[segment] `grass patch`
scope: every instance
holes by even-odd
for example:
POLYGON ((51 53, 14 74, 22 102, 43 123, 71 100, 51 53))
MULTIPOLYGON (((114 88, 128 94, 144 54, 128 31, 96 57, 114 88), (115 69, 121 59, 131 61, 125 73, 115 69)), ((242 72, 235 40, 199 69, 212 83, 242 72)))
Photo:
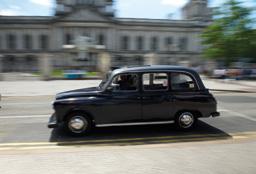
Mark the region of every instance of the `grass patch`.
MULTIPOLYGON (((53 70, 51 74, 52 77, 64 77, 64 70, 53 70)), ((83 75, 85 75, 85 77, 89 77, 98 76, 99 73, 97 72, 87 72, 83 75)), ((31 74, 36 75, 40 76, 41 74, 41 72, 35 72, 31 74)))

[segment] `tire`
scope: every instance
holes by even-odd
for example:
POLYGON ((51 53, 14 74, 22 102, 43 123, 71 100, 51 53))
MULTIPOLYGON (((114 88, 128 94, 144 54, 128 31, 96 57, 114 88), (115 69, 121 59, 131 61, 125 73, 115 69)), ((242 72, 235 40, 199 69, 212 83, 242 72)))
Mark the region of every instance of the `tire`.
POLYGON ((71 113, 68 117, 65 122, 65 128, 68 133, 73 136, 82 136, 90 133, 92 129, 93 126, 91 118, 89 117, 85 114, 81 112, 74 112, 76 113, 71 113))
POLYGON ((193 128, 194 128, 195 125, 197 121, 197 119, 193 113, 185 111, 187 112, 182 112, 178 113, 175 119, 175 123, 177 128, 181 130, 189 130, 193 128))

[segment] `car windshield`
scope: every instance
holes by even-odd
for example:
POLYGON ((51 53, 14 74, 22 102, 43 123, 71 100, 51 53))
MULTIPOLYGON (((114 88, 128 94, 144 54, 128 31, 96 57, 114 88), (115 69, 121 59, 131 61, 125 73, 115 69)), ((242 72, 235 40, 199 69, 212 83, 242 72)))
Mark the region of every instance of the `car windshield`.
POLYGON ((106 74, 101 82, 99 86, 100 91, 101 90, 108 80, 112 73, 112 71, 110 71, 107 73, 106 74))

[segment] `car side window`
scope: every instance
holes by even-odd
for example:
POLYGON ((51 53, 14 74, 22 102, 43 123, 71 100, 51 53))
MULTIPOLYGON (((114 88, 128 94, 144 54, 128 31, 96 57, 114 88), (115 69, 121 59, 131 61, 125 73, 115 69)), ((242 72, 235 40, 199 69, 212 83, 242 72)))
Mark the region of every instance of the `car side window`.
POLYGON ((184 73, 171 73, 171 88, 172 90, 181 91, 192 91, 197 89, 194 79, 191 76, 184 73))
POLYGON ((136 74, 121 74, 114 77, 114 79, 112 81, 111 86, 114 92, 131 91, 137 91, 138 89, 138 75, 136 74))
POLYGON ((143 90, 146 91, 157 91, 162 90, 160 91, 164 90, 162 91, 168 90, 168 74, 166 73, 147 73, 143 74, 143 90))

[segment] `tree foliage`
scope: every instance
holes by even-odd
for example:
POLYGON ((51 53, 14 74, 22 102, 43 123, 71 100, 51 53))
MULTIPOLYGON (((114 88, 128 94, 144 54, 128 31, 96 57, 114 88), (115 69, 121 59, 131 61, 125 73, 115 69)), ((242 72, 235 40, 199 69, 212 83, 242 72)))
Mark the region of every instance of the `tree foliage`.
POLYGON ((251 19, 252 9, 248 8, 242 6, 241 2, 234 0, 229 0, 220 7, 215 9, 214 16, 214 20, 204 31, 202 35, 203 43, 205 47, 204 52, 205 57, 216 60, 224 61, 227 64, 242 58, 250 58, 256 61, 256 32, 253 20, 251 19))

